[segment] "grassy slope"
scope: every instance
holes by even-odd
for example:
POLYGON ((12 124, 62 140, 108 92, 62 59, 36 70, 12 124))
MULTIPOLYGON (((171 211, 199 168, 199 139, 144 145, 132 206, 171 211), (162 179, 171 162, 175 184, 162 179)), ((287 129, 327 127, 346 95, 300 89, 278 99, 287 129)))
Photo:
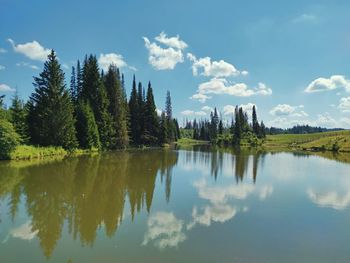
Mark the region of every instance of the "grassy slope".
POLYGON ((265 141, 264 146, 267 148, 291 148, 307 150, 332 150, 335 144, 339 147, 339 151, 344 152, 350 152, 350 129, 345 131, 325 132, 321 133, 307 134, 292 134, 272 135, 268 135, 265 141))

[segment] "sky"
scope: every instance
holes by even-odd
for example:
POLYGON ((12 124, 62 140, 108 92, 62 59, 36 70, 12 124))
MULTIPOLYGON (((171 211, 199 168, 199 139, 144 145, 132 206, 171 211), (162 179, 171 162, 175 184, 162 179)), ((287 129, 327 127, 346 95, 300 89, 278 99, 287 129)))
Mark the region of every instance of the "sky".
POLYGON ((194 0, 112 1, 0 0, 0 95, 5 94, 7 106, 16 89, 23 99, 27 100, 33 91, 33 77, 40 73, 49 50, 55 49, 69 84, 71 69, 78 59, 83 60, 85 54, 96 54, 101 70, 114 62, 125 75, 127 91, 129 95, 133 75, 146 86, 151 80, 158 110, 164 109, 166 90, 171 92, 174 114, 182 124, 185 119, 208 118, 211 110, 216 107, 226 121, 231 119, 235 105, 239 105, 249 112, 256 105, 259 119, 264 121, 267 126, 288 127, 298 124, 308 124, 331 128, 337 127, 350 128, 350 32, 349 21, 350 1, 297 1, 239 1, 227 0, 205 1, 194 0))

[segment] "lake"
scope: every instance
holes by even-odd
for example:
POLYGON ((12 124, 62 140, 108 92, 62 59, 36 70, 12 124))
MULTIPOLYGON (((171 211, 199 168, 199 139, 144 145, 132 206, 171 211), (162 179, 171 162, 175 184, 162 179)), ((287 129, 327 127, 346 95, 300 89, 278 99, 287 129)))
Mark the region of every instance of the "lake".
POLYGON ((106 153, 101 155, 28 162, 0 162, 0 263, 29 262, 73 262, 153 262, 243 262, 251 263, 258 262, 308 262, 350 262, 350 164, 319 156, 284 152, 272 153, 212 149, 208 146, 198 146, 188 149, 149 150, 106 153))

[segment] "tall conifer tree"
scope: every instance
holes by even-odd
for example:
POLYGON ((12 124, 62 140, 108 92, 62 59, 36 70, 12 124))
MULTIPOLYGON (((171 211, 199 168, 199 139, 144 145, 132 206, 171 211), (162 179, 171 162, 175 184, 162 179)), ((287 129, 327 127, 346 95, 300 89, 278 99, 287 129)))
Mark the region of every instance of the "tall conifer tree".
POLYGON ((64 82, 64 74, 57 59, 55 52, 52 50, 48 56, 48 60, 44 63, 44 70, 40 73, 39 77, 34 77, 34 82, 35 90, 30 97, 29 104, 28 120, 30 136, 33 143, 45 146, 53 145, 54 146, 61 146, 68 149, 71 149, 77 146, 74 123, 73 111, 73 107, 69 93, 64 82))

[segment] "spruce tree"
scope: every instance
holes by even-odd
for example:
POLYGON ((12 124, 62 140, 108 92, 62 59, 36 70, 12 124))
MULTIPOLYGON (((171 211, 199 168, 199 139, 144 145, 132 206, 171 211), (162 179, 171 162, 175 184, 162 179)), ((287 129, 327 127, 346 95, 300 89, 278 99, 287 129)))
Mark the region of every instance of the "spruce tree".
POLYGON ((111 114, 113 121, 113 126, 115 130, 115 135, 116 137, 114 141, 117 143, 113 146, 116 148, 123 148, 127 146, 129 142, 128 132, 127 127, 127 119, 125 106, 121 84, 120 78, 119 71, 113 64, 109 68, 107 73, 105 77, 105 85, 108 97, 110 102, 109 107, 109 113, 111 114))
POLYGON ((109 105, 109 101, 107 95, 106 89, 103 83, 100 75, 97 61, 96 56, 91 55, 87 58, 85 58, 83 70, 83 81, 81 94, 80 98, 90 104, 92 109, 94 113, 95 119, 98 127, 102 148, 107 149, 113 148, 114 145, 116 145, 115 136, 116 131, 113 127, 113 120, 111 115, 108 110, 109 105))
POLYGON ((77 136, 79 143, 80 147, 84 149, 89 149, 96 148, 100 150, 101 146, 98 129, 93 112, 88 102, 83 102, 81 99, 78 103, 76 111, 76 117, 77 121, 76 124, 77 136))
POLYGON ((160 144, 168 143, 168 122, 167 117, 165 112, 163 111, 161 115, 160 122, 160 137, 159 135, 160 140, 160 144))
POLYGON ((252 124, 253 132, 258 136, 259 136, 259 132, 260 128, 259 127, 259 123, 257 117, 256 109, 255 104, 252 109, 252 124))
POLYGON ((218 127, 218 134, 221 135, 223 134, 223 123, 221 119, 220 119, 218 127))
POLYGON ((241 138, 241 132, 242 134, 241 127, 241 118, 240 109, 239 111, 238 106, 236 106, 235 111, 235 117, 234 130, 234 134, 233 139, 234 143, 239 143, 241 138))
POLYGON ((70 85, 70 94, 73 102, 74 104, 77 100, 78 96, 77 88, 76 75, 75 68, 76 67, 72 66, 71 76, 70 85))
POLYGON ((175 140, 175 130, 172 118, 172 105, 170 91, 167 91, 166 96, 165 110, 167 126, 168 141, 171 142, 175 140))
POLYGON ((15 130, 19 135, 21 139, 21 142, 25 144, 28 143, 29 139, 28 132, 28 128, 26 120, 27 116, 27 112, 24 103, 19 97, 17 91, 16 93, 12 100, 12 104, 10 108, 11 120, 12 123, 15 130))
POLYGON ((136 145, 140 143, 140 135, 139 120, 138 115, 139 117, 139 111, 138 98, 136 84, 135 76, 134 74, 133 80, 132 89, 129 101, 129 118, 131 139, 133 144, 136 145))
POLYGON ((28 105, 28 119, 29 131, 32 143, 46 146, 52 145, 55 146, 61 146, 67 149, 71 149, 77 146, 74 123, 75 123, 73 115, 73 107, 69 93, 64 82, 64 75, 54 51, 52 50, 48 56, 48 60, 45 62, 43 71, 40 73, 39 77, 34 77, 35 92, 31 96, 28 105))
POLYGON ((145 139, 145 143, 148 144, 155 144, 159 143, 159 119, 157 115, 155 102, 154 101, 153 91, 150 81, 148 84, 146 99, 145 108, 145 139))

